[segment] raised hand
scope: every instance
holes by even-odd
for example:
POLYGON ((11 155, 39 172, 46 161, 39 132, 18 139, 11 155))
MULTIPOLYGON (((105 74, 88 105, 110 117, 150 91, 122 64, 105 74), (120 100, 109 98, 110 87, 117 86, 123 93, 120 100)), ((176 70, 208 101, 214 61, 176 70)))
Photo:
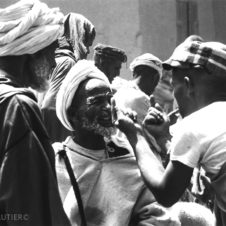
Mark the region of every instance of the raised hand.
POLYGON ((129 134, 133 134, 137 132, 142 130, 141 126, 138 125, 137 120, 137 116, 136 112, 135 112, 130 109, 119 109, 116 105, 114 98, 111 99, 112 116, 112 120, 113 124, 117 127, 123 132, 127 135, 129 134))
POLYGON ((170 125, 168 116, 164 113, 162 109, 155 101, 152 95, 150 98, 151 107, 149 109, 147 114, 142 123, 144 128, 145 133, 149 133, 157 139, 163 136, 169 136, 169 125, 170 125))

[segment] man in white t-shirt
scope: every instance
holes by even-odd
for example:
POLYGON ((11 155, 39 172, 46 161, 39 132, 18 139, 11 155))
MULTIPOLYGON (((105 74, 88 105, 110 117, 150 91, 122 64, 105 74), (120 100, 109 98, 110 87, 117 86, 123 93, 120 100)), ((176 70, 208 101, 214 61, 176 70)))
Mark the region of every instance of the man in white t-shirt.
MULTIPOLYGON (((172 83, 174 90, 174 95, 177 101, 180 113, 183 118, 178 124, 173 135, 171 147, 170 161, 165 171, 158 162, 147 144, 142 131, 133 126, 131 120, 124 117, 119 120, 119 128, 124 129, 131 144, 135 152, 141 172, 148 186, 153 193, 158 202, 166 206, 170 206, 178 200, 190 182, 194 167, 201 167, 205 170, 211 181, 211 185, 215 194, 215 212, 217 220, 217 225, 226 225, 226 125, 226 46, 218 42, 204 42, 196 40, 187 39, 175 49, 171 57, 163 63, 163 67, 168 70, 172 70, 172 83), (129 132, 127 128, 131 128, 129 132)), ((158 140, 162 140, 164 136, 169 136, 168 127, 169 123, 166 116, 154 108, 152 108, 144 121, 144 129, 153 135, 158 140)))

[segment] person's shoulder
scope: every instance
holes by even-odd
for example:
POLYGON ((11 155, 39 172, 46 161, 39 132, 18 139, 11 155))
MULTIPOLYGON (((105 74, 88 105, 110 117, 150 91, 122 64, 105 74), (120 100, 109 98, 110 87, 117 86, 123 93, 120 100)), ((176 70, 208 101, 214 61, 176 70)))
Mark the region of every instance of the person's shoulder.
POLYGON ((15 99, 21 107, 28 109, 35 109, 39 110, 39 108, 36 99, 35 101, 35 97, 30 93, 19 93, 14 96, 15 99))
POLYGON ((74 64, 76 63, 75 57, 74 59, 73 55, 68 55, 64 54, 66 55, 61 55, 57 57, 56 56, 56 61, 57 65, 59 63, 63 64, 61 63, 74 64))

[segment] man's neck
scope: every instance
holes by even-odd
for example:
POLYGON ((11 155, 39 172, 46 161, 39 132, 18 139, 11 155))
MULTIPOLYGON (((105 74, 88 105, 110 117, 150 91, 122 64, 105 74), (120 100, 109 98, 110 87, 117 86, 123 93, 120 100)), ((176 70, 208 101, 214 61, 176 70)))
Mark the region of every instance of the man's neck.
POLYGON ((76 130, 73 135, 74 135, 73 138, 74 142, 75 142, 81 146, 85 148, 95 150, 99 150, 105 148, 105 142, 103 136, 96 134, 90 131, 88 131, 76 130))

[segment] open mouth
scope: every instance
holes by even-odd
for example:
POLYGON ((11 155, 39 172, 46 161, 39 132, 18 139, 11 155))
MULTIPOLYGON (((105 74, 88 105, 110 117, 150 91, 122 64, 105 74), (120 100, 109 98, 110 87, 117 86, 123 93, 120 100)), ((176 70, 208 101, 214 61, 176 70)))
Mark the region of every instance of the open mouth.
POLYGON ((101 114, 98 118, 98 120, 99 124, 100 124, 105 127, 113 126, 112 125, 112 119, 111 112, 107 112, 105 111, 101 113, 101 114))

